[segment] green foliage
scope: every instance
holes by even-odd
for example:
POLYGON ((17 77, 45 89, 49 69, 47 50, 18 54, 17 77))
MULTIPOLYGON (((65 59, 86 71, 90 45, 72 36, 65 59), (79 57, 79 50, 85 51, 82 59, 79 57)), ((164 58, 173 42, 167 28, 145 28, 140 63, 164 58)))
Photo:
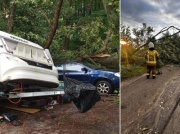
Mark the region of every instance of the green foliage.
MULTIPOLYGON (((64 0, 58 21, 58 28, 54 37, 52 43, 50 47, 50 51, 55 62, 66 61, 74 59, 78 57, 82 57, 88 55, 92 55, 98 53, 102 53, 103 49, 103 45, 107 37, 107 32, 110 27, 113 31, 107 46, 108 52, 118 53, 119 49, 119 27, 117 28, 119 24, 119 5, 119 1, 117 0, 104 1, 98 0, 95 2, 93 1, 90 15, 90 1, 82 1, 78 0, 74 1, 64 0), (65 39, 68 39, 68 44, 65 44, 65 39)), ((7 21, 13 21, 12 30, 12 34, 14 34, 21 37, 41 45, 44 46, 48 38, 49 33, 52 27, 54 14, 55 10, 58 0, 51 0, 53 1, 45 0, 2 0, 0 7, 0 30, 7 32, 9 27, 7 21), (15 11, 12 18, 9 17, 12 12, 15 11), (15 6, 14 11, 11 5, 14 4, 15 6)))
POLYGON ((74 60, 75 54, 77 52, 71 51, 63 51, 65 52, 61 51, 58 56, 59 57, 55 57, 58 55, 53 55, 55 63, 57 60, 57 62, 62 61, 66 61, 66 62, 74 60), (60 59, 62 60, 59 60, 60 59))
POLYGON ((126 44, 121 46, 121 71, 122 79, 128 78, 137 75, 144 73, 145 73, 145 61, 144 56, 145 52, 148 48, 146 45, 149 42, 147 41, 151 41, 155 44, 155 48, 158 52, 160 56, 158 61, 157 68, 163 67, 164 65, 171 64, 179 64, 180 62, 180 55, 179 57, 180 49, 179 45, 180 39, 180 38, 179 34, 178 34, 171 36, 171 35, 168 31, 162 34, 164 35, 158 39, 153 38, 152 34, 153 28, 149 26, 144 26, 144 28, 143 29, 133 29, 133 32, 135 36, 134 40, 131 36, 131 33, 130 28, 122 25, 121 28, 121 39, 122 39, 127 42, 126 43, 126 44), (145 46, 140 49, 141 50, 136 51, 139 46, 143 45, 140 40, 142 36, 144 36, 148 37, 145 41, 145 46), (146 33, 144 29, 145 28, 146 28, 146 33))
MULTIPOLYGON (((75 55, 82 56, 83 56, 95 53, 100 53, 102 50, 103 41, 106 37, 106 32, 108 24, 107 21, 107 17, 103 9, 98 11, 94 11, 91 16, 86 16, 82 17, 76 16, 78 17, 74 17, 74 13, 73 15, 67 15, 70 17, 65 17, 65 18, 69 18, 71 21, 71 25, 60 27, 60 29, 58 29, 58 36, 62 38, 63 37, 68 36, 70 39, 69 50, 78 50, 78 53, 75 55)), ((60 22, 66 21, 64 19, 60 22)))
POLYGON ((142 49, 136 53, 135 54, 137 44, 134 43, 134 40, 138 39, 136 38, 132 38, 131 33, 130 27, 127 27, 123 25, 121 27, 121 39, 126 42, 124 43, 126 44, 122 44, 121 47, 121 78, 124 79, 129 78, 135 76, 141 75, 141 74, 145 73, 146 69, 145 60, 144 56, 146 49, 142 49))
POLYGON ((108 48, 109 52, 114 52, 114 50, 117 51, 119 47, 119 36, 120 38, 119 33, 119 17, 120 19, 119 14, 120 14, 119 11, 119 0, 103 0, 103 3, 107 14, 108 22, 109 30, 113 31, 112 32, 111 36, 110 37, 110 41, 109 45, 110 47, 108 48))
POLYGON ((117 53, 112 53, 111 56, 107 57, 94 59, 94 60, 96 63, 100 63, 102 66, 107 67, 109 68, 107 69, 110 69, 118 71, 120 67, 119 56, 119 54, 117 53))
POLYGON ((103 20, 99 17, 91 18, 93 17, 88 16, 86 17, 80 18, 77 20, 76 20, 74 24, 69 26, 62 26, 58 29, 57 33, 57 37, 61 38, 67 36, 70 38, 70 44, 69 49, 71 50, 78 49, 78 53, 82 56, 88 54, 97 53, 102 51, 101 49, 103 44, 103 40, 102 39, 104 36, 104 34, 102 34, 103 29, 105 29, 105 27, 103 24, 103 20))
POLYGON ((180 62, 180 58, 179 54, 180 50, 179 46, 180 36, 178 35, 172 37, 168 37, 169 35, 169 33, 166 33, 162 38, 164 39, 159 41, 156 44, 157 47, 156 47, 160 55, 160 60, 159 62, 164 65, 169 64, 179 64, 180 62))
POLYGON ((79 39, 82 43, 83 41, 83 45, 79 47, 79 50, 82 55, 96 53, 98 53, 102 51, 101 49, 103 44, 103 42, 100 36, 99 35, 99 29, 103 26, 101 22, 95 21, 93 21, 88 24, 87 24, 81 28, 78 32, 80 38, 79 39))
MULTIPOLYGON (((120 94, 118 94, 118 97, 114 99, 114 102, 118 107, 120 103, 120 94)), ((116 91, 116 90, 115 89, 115 91, 116 91)))
POLYGON ((132 78, 130 77, 141 75, 145 73, 146 71, 146 66, 135 65, 131 65, 125 66, 127 65, 121 65, 121 79, 124 80, 122 79, 132 78))
POLYGON ((134 42, 136 43, 136 47, 140 47, 142 45, 146 44, 148 41, 152 36, 152 32, 154 31, 152 27, 151 26, 147 26, 147 24, 146 23, 142 23, 142 25, 143 27, 139 29, 140 28, 135 28, 133 29, 133 33, 135 36, 134 42))

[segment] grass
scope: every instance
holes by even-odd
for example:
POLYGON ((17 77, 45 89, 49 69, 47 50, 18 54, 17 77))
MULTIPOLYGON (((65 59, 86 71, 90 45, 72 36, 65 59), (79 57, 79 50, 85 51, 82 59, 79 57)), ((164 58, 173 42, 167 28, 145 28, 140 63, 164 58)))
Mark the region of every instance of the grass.
POLYGON ((127 79, 132 77, 141 75, 145 73, 146 71, 146 67, 145 66, 135 65, 121 65, 121 79, 124 80, 122 79, 127 79))
POLYGON ((114 99, 114 102, 118 107, 120 103, 120 94, 118 94, 118 97, 114 99))

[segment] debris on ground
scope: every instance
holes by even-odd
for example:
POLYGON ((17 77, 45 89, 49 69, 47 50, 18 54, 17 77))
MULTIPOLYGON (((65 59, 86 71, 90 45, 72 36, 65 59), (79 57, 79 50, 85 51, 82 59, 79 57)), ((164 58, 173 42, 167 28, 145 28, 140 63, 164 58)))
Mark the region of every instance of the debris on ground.
MULTIPOLYGON (((81 133, 90 134, 118 134, 119 132, 119 125, 120 127, 119 120, 119 107, 112 101, 98 101, 95 106, 87 112, 82 114, 78 110, 76 106, 72 103, 63 103, 65 104, 59 103, 58 105, 54 105, 52 110, 44 110, 31 114, 26 112, 13 110, 0 106, 0 115, 4 113, 10 112, 16 112, 18 115, 18 121, 22 122, 23 124, 17 127, 16 127, 9 123, 4 120, 0 125, 0 134, 51 134, 49 133, 58 134, 83 134, 81 133), (107 107, 108 105, 108 109, 106 109, 107 107)), ((108 95, 109 99, 113 97, 108 95)), ((106 97, 102 96, 102 100, 106 97)))
POLYGON ((18 119, 18 115, 14 112, 9 112, 7 113, 3 113, 2 116, 5 121, 10 124, 14 126, 18 126, 22 125, 22 121, 21 123, 18 119))
POLYGON ((0 123, 4 122, 3 121, 3 116, 0 116, 0 123))

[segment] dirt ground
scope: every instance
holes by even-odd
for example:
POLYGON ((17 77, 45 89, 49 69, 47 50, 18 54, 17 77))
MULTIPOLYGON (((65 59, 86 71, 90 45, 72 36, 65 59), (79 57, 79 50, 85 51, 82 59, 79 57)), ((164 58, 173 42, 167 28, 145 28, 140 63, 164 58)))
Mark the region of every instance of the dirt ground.
POLYGON ((14 126, 9 123, 5 121, 1 122, 0 125, 0 134, 106 134, 118 134, 119 132, 119 109, 118 105, 114 102, 114 99, 117 99, 117 96, 102 96, 101 101, 97 102, 95 106, 91 109, 85 113, 79 113, 73 102, 70 103, 54 105, 53 108, 54 109, 41 111, 33 114, 31 114, 23 112, 11 110, 0 106, 0 111, 2 112, 0 113, 13 111, 14 112, 18 115, 18 119, 22 122, 22 125, 18 126, 14 126))
POLYGON ((180 134, 180 129, 179 125, 180 119, 179 115, 180 111, 179 103, 180 101, 180 67, 177 65, 169 65, 160 69, 163 74, 157 75, 156 79, 146 79, 145 75, 139 76, 122 82, 121 87, 121 133, 124 134, 180 134))

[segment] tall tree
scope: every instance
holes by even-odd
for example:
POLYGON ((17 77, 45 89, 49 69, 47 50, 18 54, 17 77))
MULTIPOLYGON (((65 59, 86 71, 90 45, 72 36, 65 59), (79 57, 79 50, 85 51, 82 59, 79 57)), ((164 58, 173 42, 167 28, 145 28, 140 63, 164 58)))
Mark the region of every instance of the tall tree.
POLYGON ((43 48, 49 48, 49 47, 51 44, 55 34, 58 27, 58 22, 59 16, 63 2, 63 0, 58 0, 58 2, 55 10, 54 17, 53 25, 49 34, 49 36, 47 42, 45 43, 45 47, 43 48))
POLYGON ((136 44, 136 46, 137 48, 146 44, 149 39, 152 38, 152 32, 154 32, 153 28, 151 26, 147 26, 147 24, 146 23, 142 23, 142 28, 138 29, 140 28, 134 28, 133 31, 134 36, 135 34, 135 39, 134 40, 136 44))
POLYGON ((12 33, 14 24, 15 9, 15 0, 6 0, 8 1, 2 0, 0 3, 0 8, 3 12, 4 19, 6 20, 7 28, 7 32, 12 33))
POLYGON ((111 45, 116 44, 114 45, 119 46, 119 43, 117 43, 117 40, 119 40, 119 0, 102 0, 106 13, 108 20, 109 27, 107 33, 106 39, 103 46, 104 46, 104 50, 108 49, 107 48, 108 43, 109 45, 110 39, 112 40, 111 43, 112 41, 111 45), (113 39, 115 40, 114 44, 113 42, 112 38, 113 39))

